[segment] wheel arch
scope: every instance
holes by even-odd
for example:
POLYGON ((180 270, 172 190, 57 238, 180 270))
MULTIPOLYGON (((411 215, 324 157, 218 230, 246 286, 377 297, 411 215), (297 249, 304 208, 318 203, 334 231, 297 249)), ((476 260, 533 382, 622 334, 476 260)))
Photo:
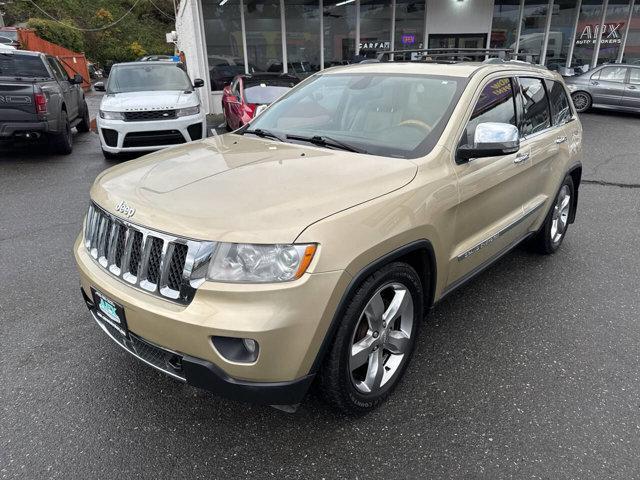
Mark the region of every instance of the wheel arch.
POLYGON ((571 212, 569 219, 569 223, 574 223, 578 204, 578 200, 579 188, 581 180, 582 172, 582 164, 578 164, 570 168, 566 175, 571 176, 573 181, 574 187, 574 191, 573 202, 571 212))
POLYGON ((414 268, 419 275, 424 291, 424 316, 434 303, 437 275, 437 268, 435 252, 432 243, 426 239, 421 239, 406 244, 391 251, 373 261, 360 270, 349 283, 339 302, 328 329, 309 373, 315 373, 319 371, 325 356, 330 347, 342 317, 346 311, 349 301, 357 290, 371 274, 388 264, 400 261, 408 264, 414 268))

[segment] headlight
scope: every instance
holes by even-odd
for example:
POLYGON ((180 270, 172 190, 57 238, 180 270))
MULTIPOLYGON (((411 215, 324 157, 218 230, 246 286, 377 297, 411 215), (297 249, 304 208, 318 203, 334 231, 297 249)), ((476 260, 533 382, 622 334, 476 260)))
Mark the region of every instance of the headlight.
POLYGON ((260 283, 283 282, 299 279, 306 271, 316 251, 316 245, 268 245, 220 243, 210 262, 207 277, 211 281, 239 283, 260 283))
POLYGON ((197 105, 197 106, 179 109, 177 111, 177 117, 181 117, 195 115, 199 113, 200 109, 199 105, 197 105))
POLYGON ((99 110, 100 119, 101 118, 109 120, 124 120, 124 116, 122 112, 108 111, 99 110))

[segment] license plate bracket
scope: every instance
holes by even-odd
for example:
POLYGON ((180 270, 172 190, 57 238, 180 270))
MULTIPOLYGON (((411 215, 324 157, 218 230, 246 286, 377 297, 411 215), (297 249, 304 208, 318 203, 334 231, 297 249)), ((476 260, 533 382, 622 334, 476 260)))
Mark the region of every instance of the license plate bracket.
POLYGON ((104 322, 107 323, 125 337, 128 337, 128 331, 124 308, 124 307, 92 287, 91 288, 92 295, 94 302, 96 315, 104 322))

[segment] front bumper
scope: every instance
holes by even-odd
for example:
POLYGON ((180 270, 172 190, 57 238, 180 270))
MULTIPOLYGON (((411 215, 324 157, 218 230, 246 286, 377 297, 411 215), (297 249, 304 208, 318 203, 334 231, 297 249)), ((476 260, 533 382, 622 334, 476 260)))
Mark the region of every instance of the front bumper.
POLYGON ((140 358, 134 346, 120 340, 105 322, 96 316, 92 300, 91 286, 123 306, 131 338, 159 350, 160 365, 153 366, 187 383, 234 399, 266 404, 293 404, 299 402, 313 378, 312 368, 339 301, 350 279, 346 272, 334 272, 307 274, 297 281, 274 285, 246 285, 207 283, 202 285, 189 305, 179 305, 133 288, 106 272, 87 252, 79 237, 74 250, 80 273, 83 296, 100 326, 125 349, 140 358), (259 343, 259 355, 254 363, 241 363, 228 360, 213 347, 212 336, 251 338, 259 343), (176 362, 182 366, 179 373, 172 367, 176 362), (173 355, 180 360, 170 361, 173 355))
POLYGON ((103 150, 112 153, 151 151, 200 139, 206 138, 207 134, 206 127, 206 118, 203 112, 195 115, 166 120, 134 121, 97 119, 97 128, 103 150), (199 135, 194 133, 200 131, 199 135))

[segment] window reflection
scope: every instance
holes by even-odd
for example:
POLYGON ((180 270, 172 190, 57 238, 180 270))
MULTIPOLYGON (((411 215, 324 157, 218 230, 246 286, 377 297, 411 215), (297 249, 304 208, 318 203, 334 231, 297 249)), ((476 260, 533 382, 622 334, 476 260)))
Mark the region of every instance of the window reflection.
POLYGON ((325 67, 347 64, 354 60, 355 52, 356 30, 356 4, 354 2, 342 5, 330 4, 325 3, 323 14, 324 42, 324 55, 325 67))
POLYGON ((285 4, 286 37, 288 64, 288 73, 303 79, 320 69, 320 27, 319 4, 317 0, 287 0, 285 4))
POLYGON ((575 18, 577 11, 577 0, 555 0, 552 16, 545 64, 549 68, 556 71, 563 67, 565 67, 568 59, 568 53, 570 48, 575 26, 575 18))

